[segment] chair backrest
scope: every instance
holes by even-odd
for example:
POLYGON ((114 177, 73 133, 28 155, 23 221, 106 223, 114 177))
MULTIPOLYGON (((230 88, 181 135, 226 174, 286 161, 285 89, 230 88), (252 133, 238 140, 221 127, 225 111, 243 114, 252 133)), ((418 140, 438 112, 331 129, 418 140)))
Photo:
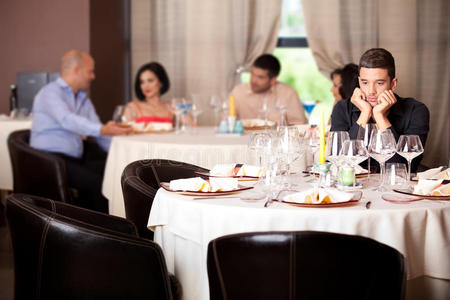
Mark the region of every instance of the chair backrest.
POLYGON ((395 249, 371 239, 363 237, 323 232, 300 231, 298 232, 267 232, 236 234, 218 238, 209 242, 207 263, 211 299, 377 299, 404 299, 405 277, 404 256, 395 249))
POLYGON ((43 198, 21 194, 14 194, 7 199, 6 214, 10 231, 14 257, 15 281, 15 300, 28 299, 172 299, 169 278, 162 251, 156 243, 138 237, 134 225, 125 219, 114 217, 43 198))
POLYGON ((153 239, 153 233, 147 227, 148 219, 153 200, 159 187, 160 182, 167 182, 174 179, 187 178, 196 176, 194 171, 206 171, 208 170, 194 165, 176 161, 159 159, 151 159, 149 160, 141 160, 130 163, 124 170, 122 176, 121 181, 124 201, 126 214, 126 218, 135 223, 141 236, 149 239, 153 239))
POLYGON ((11 133, 8 139, 8 146, 12 164, 14 193, 24 193, 41 196, 68 203, 72 203, 72 200, 68 183, 65 164, 63 159, 50 153, 35 149, 29 146, 30 130, 19 130, 11 133))

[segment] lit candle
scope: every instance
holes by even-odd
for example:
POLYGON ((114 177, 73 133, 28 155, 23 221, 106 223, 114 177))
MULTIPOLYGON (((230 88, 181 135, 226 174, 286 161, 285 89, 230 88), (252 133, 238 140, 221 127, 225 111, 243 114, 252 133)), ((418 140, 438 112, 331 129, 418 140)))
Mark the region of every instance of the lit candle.
POLYGON ((232 96, 230 96, 229 101, 229 115, 231 116, 235 116, 235 106, 234 97, 232 96))
POLYGON ((320 122, 320 158, 319 163, 321 164, 325 164, 325 127, 324 116, 324 112, 322 112, 320 122))

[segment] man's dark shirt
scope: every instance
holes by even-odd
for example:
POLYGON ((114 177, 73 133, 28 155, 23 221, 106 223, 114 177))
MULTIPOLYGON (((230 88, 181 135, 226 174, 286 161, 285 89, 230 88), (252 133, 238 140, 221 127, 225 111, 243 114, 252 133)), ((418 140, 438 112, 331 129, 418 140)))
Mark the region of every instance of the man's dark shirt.
MULTIPOLYGON (((418 135, 424 148, 429 129, 429 110, 424 104, 412 98, 402 98, 395 94, 397 101, 390 109, 387 117, 392 126, 388 128, 393 132, 396 142, 401 135, 418 135)), ((348 131, 351 139, 356 139, 358 131, 360 127, 356 122, 359 117, 361 112, 356 106, 351 103, 350 99, 338 101, 334 108, 331 117, 331 131, 348 131)), ((422 158, 422 155, 412 161, 411 171, 415 173, 422 158)), ((399 162, 406 163, 406 159, 397 154, 387 162, 399 162)))

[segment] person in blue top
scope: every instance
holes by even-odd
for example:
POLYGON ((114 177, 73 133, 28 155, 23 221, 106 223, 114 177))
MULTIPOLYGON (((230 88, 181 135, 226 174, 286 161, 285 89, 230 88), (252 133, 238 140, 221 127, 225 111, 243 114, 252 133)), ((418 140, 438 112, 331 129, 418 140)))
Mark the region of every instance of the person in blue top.
POLYGON ((101 187, 106 155, 110 142, 110 136, 131 133, 132 129, 117 126, 113 121, 102 124, 89 97, 86 92, 95 78, 94 67, 94 61, 90 55, 80 50, 71 50, 62 57, 61 66, 61 77, 43 87, 35 97, 33 105, 33 119, 30 140, 31 147, 44 151, 51 152, 63 158, 66 162, 69 185, 79 191, 80 206, 108 213, 108 200, 101 195, 101 187), (95 150, 102 152, 101 159, 90 160, 85 158, 93 157, 83 147, 83 139, 88 136, 94 137, 101 149, 95 150))

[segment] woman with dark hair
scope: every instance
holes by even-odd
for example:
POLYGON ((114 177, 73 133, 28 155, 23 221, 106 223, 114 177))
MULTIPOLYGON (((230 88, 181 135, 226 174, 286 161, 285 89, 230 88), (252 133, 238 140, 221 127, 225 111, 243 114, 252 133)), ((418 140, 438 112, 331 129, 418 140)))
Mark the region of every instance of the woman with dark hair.
POLYGON ((152 122, 168 122, 172 123, 173 119, 173 114, 170 110, 168 104, 163 102, 160 97, 170 89, 170 82, 166 72, 163 66, 155 61, 142 66, 137 73, 135 81, 135 92, 137 99, 130 102, 126 107, 124 114, 126 119, 133 120, 138 123, 143 122, 147 123, 152 122))
POLYGON ((355 88, 358 87, 358 67, 356 64, 350 63, 341 68, 335 70, 329 75, 333 83, 331 90, 335 99, 335 103, 343 99, 347 99, 352 95, 355 88))

